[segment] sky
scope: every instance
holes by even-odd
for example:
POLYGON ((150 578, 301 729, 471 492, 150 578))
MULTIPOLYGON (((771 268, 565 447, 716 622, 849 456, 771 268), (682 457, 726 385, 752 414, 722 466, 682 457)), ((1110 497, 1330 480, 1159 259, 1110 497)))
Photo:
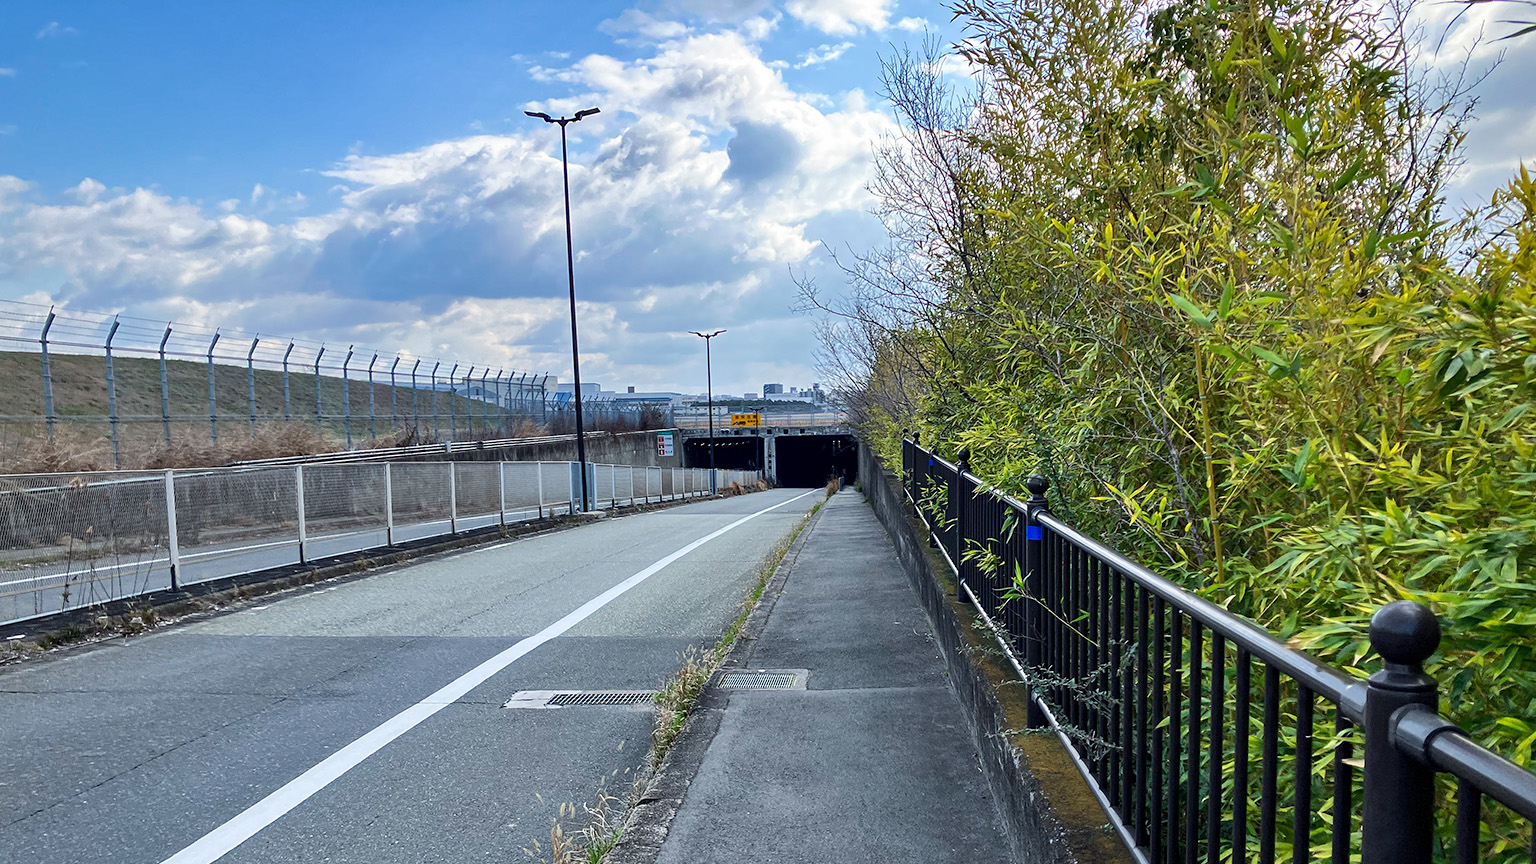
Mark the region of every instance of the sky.
MULTIPOLYGON (((713 351, 715 390, 743 394, 770 382, 802 387, 816 381, 814 320, 796 311, 795 273, 838 285, 824 246, 862 250, 883 242, 867 190, 873 142, 895 130, 879 92, 879 55, 932 31, 947 42, 960 35, 943 4, 926 0, 688 0, 544 2, 54 2, 7 0, 0 10, 0 298, 261 332, 544 372, 569 380, 569 331, 558 129, 523 115, 601 107, 602 113, 568 127, 583 379, 611 389, 702 391, 703 345, 686 331, 725 328, 713 351)), ((1528 82, 1536 79, 1536 37, 1503 44, 1503 62, 1480 86, 1481 109, 1452 202, 1482 198, 1523 160, 1536 165, 1536 119, 1528 82)), ((1473 44, 1477 32, 1500 33, 1499 13, 1482 7, 1445 29, 1458 6, 1425 3, 1421 19, 1441 39, 1425 61, 1450 71, 1470 51, 1477 69, 1498 59, 1499 47, 1473 44)))

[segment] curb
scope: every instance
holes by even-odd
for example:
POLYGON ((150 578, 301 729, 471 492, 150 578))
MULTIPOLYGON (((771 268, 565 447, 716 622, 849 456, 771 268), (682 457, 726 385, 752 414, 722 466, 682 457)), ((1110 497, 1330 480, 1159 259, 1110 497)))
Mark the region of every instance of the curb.
POLYGON ((721 724, 729 696, 715 685, 722 673, 748 665, 760 635, 805 544, 825 511, 824 505, 804 527, 778 564, 758 600, 744 622, 733 645, 702 692, 683 729, 631 811, 619 840, 603 859, 604 864, 654 864, 675 818, 721 724))

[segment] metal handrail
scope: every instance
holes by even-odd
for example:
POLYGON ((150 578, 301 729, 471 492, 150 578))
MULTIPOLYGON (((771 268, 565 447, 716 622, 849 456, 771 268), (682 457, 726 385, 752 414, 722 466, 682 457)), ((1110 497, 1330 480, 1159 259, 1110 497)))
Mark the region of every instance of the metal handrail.
MULTIPOLYGON (((1335 704, 1355 723, 1363 722, 1365 709, 1365 683, 1337 672, 1331 667, 1298 650, 1285 645, 1266 630, 1155 574, 1094 539, 1083 534, 1047 512, 1037 515, 1038 521, 1101 559, 1154 594, 1202 623, 1206 627, 1219 630, 1223 636, 1335 704)), ((975 475, 967 473, 967 477, 981 482, 975 475)), ((1013 502, 1022 512, 1023 506, 1013 502)))
POLYGON ((1364 682, 1283 643, 1267 630, 1145 568, 1049 513, 1045 477, 1030 477, 1027 503, 1005 495, 968 470, 966 450, 957 465, 908 441, 903 441, 903 493, 956 579, 959 598, 971 601, 1030 690, 1028 725, 1051 728, 1060 736, 1123 840, 1138 860, 1217 858, 1257 843, 1261 860, 1273 859, 1283 841, 1276 818, 1288 811, 1293 838, 1327 824, 1335 860, 1348 860, 1357 848, 1363 864, 1430 864, 1435 847, 1436 771, 1457 778, 1455 846, 1458 863, 1477 861, 1484 795, 1536 824, 1536 774, 1474 742, 1436 712, 1438 685, 1422 669, 1439 644, 1439 626, 1429 608, 1409 601, 1387 604, 1371 618, 1371 641, 1385 667, 1364 682), (1313 787, 1318 699, 1335 706, 1330 817, 1320 817, 1313 787), (1295 785, 1283 804, 1275 798, 1280 727, 1295 724, 1294 737, 1284 738, 1295 785), (1017 568, 1008 592, 963 552, 980 541, 992 562, 1017 568), (1248 744, 1255 721, 1261 725, 1262 766, 1248 744), (1249 797, 1256 774, 1262 789, 1255 811, 1249 797), (1363 739, 1365 761, 1359 776, 1354 747, 1363 739), (1260 815, 1257 835, 1248 832, 1248 813, 1260 815), (1081 749, 1075 735, 1093 743, 1081 749))

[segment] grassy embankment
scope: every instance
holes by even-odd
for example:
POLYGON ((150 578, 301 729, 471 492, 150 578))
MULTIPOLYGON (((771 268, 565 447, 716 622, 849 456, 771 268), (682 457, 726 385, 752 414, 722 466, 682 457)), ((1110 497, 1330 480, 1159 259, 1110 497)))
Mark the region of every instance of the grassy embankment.
MULTIPOLYGON (((123 467, 201 464, 338 449, 345 444, 343 379, 321 376, 319 382, 323 421, 315 423, 316 377, 295 367, 290 370, 288 406, 293 423, 284 423, 283 372, 257 369, 254 377, 256 425, 253 431, 246 369, 214 364, 214 387, 218 416, 219 448, 212 448, 209 417, 207 364, 183 360, 167 361, 167 390, 173 444, 166 448, 161 417, 161 391, 158 359, 132 356, 113 358, 123 467)), ((55 412, 58 419, 53 447, 47 446, 39 354, 0 351, 0 413, 9 418, 0 423, 0 467, 7 471, 110 469, 112 460, 104 357, 55 354, 51 359, 55 412)), ((456 428, 460 438, 470 435, 470 414, 476 435, 487 427, 486 410, 493 434, 516 431, 519 421, 488 403, 442 392, 435 394, 438 422, 433 424, 433 392, 424 388, 413 392, 409 386, 390 387, 387 374, 376 373, 372 391, 376 421, 371 436, 368 419, 369 383, 354 379, 346 383, 353 443, 390 445, 450 438, 456 428)))

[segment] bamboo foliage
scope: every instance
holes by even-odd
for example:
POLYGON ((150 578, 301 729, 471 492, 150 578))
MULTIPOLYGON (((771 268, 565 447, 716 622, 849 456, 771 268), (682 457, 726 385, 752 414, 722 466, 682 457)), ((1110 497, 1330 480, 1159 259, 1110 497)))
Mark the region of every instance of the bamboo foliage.
MULTIPOLYGON (((1470 115, 1464 82, 1430 80, 1412 62, 1414 42, 1401 17, 1351 0, 962 0, 953 6, 968 34, 956 52, 982 74, 972 109, 946 130, 916 130, 923 119, 948 116, 907 102, 946 99, 931 62, 888 65, 887 74, 926 80, 888 89, 913 134, 909 154, 962 142, 965 159, 902 162, 902 171, 960 187, 941 202, 885 210, 906 267, 899 285, 856 263, 862 293, 910 300, 916 281, 932 293, 883 320, 884 353, 923 371, 921 387, 897 385, 889 362, 863 366, 850 390, 880 393, 865 422, 887 449, 910 427, 948 454, 968 445, 977 473, 1014 495, 1033 471, 1051 477, 1058 514, 1210 598, 1338 664, 1364 672, 1366 617, 1382 602, 1407 597, 1431 604, 1447 633, 1434 673, 1445 683, 1446 711, 1484 744, 1529 765, 1536 735, 1536 371, 1536 183, 1524 169, 1485 207, 1448 220, 1442 195, 1470 115), (937 176, 935 163, 963 169, 937 176)), ((1518 848, 1527 829, 1494 818, 1492 848, 1518 848)))

